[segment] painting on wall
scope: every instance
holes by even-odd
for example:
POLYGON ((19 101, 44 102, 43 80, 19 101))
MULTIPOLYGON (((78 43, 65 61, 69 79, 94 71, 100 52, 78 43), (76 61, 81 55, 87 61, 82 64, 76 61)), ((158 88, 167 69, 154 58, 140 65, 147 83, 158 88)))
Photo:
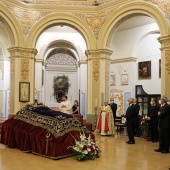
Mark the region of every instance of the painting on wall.
POLYGON ((161 78, 161 59, 159 59, 159 78, 161 78))
POLYGON ((28 82, 19 82, 19 102, 29 102, 30 100, 30 83, 28 82))
POLYGON ((116 76, 114 75, 110 75, 110 86, 116 86, 116 76))
POLYGON ((128 85, 128 74, 122 74, 121 77, 121 85, 128 85))
POLYGON ((141 79, 139 80, 144 79, 151 79, 151 61, 145 61, 143 62, 139 62, 138 65, 138 79, 141 79))

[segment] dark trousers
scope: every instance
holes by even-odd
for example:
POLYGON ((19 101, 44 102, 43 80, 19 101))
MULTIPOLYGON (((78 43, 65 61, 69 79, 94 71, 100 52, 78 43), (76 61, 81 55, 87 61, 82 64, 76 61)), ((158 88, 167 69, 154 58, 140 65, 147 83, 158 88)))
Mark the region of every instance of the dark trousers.
POLYGON ((128 123, 127 121, 127 130, 129 141, 134 142, 135 130, 135 122, 131 123, 128 123))
POLYGON ((150 139, 153 141, 157 141, 158 139, 158 123, 150 123, 150 139))
POLYGON ((159 128, 159 146, 160 150, 164 150, 169 151, 169 142, 170 144, 169 139, 170 141, 169 137, 170 139, 169 135, 170 131, 169 133, 170 129, 168 128, 159 128))

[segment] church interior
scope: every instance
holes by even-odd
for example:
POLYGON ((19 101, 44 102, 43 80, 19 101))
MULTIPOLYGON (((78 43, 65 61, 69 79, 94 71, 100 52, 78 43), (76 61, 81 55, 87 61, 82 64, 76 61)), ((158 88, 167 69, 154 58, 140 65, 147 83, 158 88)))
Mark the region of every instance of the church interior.
MULTIPOLYGON (((72 106, 77 99, 79 106, 79 112, 81 115, 82 121, 86 126, 90 125, 90 131, 93 131, 101 151, 99 159, 78 162, 72 155, 63 159, 53 160, 32 154, 22 152, 17 149, 13 149, 0 142, 0 170, 43 170, 60 168, 74 170, 78 169, 121 170, 166 170, 170 169, 170 154, 163 154, 154 152, 154 149, 158 148, 158 143, 153 143, 146 140, 148 134, 145 132, 139 137, 135 137, 136 145, 126 145, 127 137, 126 127, 115 126, 115 132, 113 136, 103 136, 94 132, 97 126, 97 118, 100 114, 104 101, 110 102, 112 97, 117 105, 116 117, 120 118, 125 115, 128 108, 127 101, 130 98, 137 98, 140 106, 139 116, 143 118, 147 117, 151 99, 160 100, 161 96, 165 96, 170 100, 170 0, 1 0, 0 3, 0 133, 3 131, 2 124, 7 120, 16 115, 21 109, 30 104, 42 104, 56 111, 59 110, 60 105, 55 96, 54 86, 55 86, 54 80, 66 76, 69 83, 68 93, 66 94, 72 106)), ((62 84, 65 80, 58 79, 58 83, 62 84)), ((45 138, 46 144, 51 141, 45 138)), ((58 85, 59 90, 64 87, 58 85)), ((169 121, 169 132, 170 130, 170 119, 169 121)))

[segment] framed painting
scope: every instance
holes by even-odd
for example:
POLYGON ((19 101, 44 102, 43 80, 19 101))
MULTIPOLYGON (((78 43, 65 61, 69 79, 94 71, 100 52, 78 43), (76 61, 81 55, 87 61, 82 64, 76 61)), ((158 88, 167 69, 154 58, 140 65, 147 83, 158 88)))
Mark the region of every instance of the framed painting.
POLYGON ((138 65, 138 78, 139 80, 146 79, 151 79, 151 61, 145 61, 143 62, 139 62, 138 65))
POLYGON ((121 85, 128 85, 128 74, 122 74, 121 77, 121 85))
POLYGON ((159 78, 161 78, 161 59, 159 59, 159 78))
POLYGON ((110 75, 110 86, 116 86, 116 76, 114 75, 110 75))
POLYGON ((30 100, 30 83, 28 82, 19 82, 19 102, 29 102, 30 100))

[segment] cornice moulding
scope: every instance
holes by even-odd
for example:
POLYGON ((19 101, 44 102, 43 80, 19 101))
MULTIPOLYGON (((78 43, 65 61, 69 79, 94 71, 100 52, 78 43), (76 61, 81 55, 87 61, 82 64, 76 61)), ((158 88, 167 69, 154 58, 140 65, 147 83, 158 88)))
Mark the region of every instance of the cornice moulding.
POLYGON ((138 59, 134 57, 130 57, 128 58, 116 59, 112 59, 110 60, 111 64, 117 63, 128 62, 134 62, 138 59))

